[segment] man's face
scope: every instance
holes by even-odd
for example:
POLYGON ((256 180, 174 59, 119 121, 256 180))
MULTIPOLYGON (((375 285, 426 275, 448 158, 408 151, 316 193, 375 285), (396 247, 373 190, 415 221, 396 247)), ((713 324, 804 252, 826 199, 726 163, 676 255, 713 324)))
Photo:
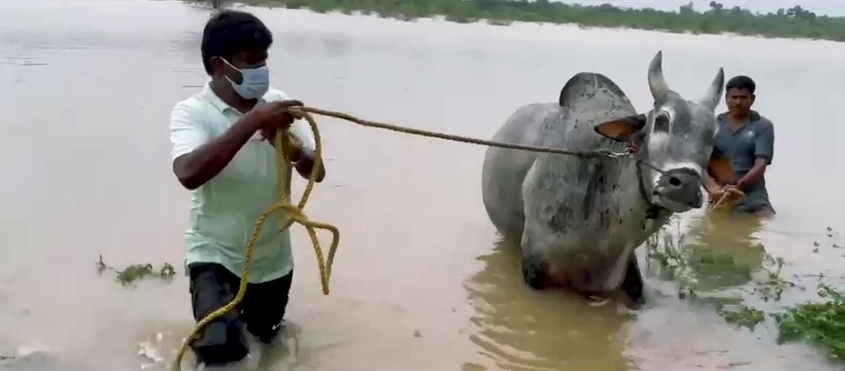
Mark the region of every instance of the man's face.
POLYGON ((726 102, 728 109, 731 114, 736 114, 743 115, 748 113, 755 100, 755 96, 746 89, 732 88, 726 92, 726 102))
POLYGON ((215 78, 222 78, 227 77, 236 84, 242 83, 242 76, 239 70, 244 69, 256 68, 265 66, 268 55, 267 50, 247 50, 235 54, 228 62, 220 58, 215 58, 211 59, 211 63, 215 78))

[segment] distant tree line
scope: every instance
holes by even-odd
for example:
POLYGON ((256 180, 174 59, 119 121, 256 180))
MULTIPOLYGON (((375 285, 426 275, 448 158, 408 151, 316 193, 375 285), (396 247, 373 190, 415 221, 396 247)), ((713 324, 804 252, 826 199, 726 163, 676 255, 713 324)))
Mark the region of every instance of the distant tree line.
MULTIPOLYGON (((512 22, 544 22, 560 24, 578 24, 586 27, 631 28, 635 29, 714 34, 725 33, 771 37, 821 39, 845 41, 845 18, 819 15, 804 9, 799 5, 766 14, 756 14, 736 6, 727 9, 722 3, 711 1, 708 10, 701 12, 695 11, 692 2, 681 6, 676 13, 651 9, 632 9, 620 8, 610 4, 586 5, 567 4, 546 0, 311 0, 243 0, 244 3, 277 6, 294 9, 305 8, 321 13, 332 12, 351 13, 356 12, 406 20, 443 15, 448 21, 466 23, 484 20, 492 24, 506 25, 512 22)), ((216 7, 220 6, 221 0, 209 0, 216 7)))

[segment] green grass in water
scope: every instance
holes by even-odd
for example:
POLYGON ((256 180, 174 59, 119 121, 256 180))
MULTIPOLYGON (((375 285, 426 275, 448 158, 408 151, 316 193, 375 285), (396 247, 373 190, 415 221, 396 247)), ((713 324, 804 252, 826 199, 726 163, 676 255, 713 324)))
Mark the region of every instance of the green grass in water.
POLYGON ((121 270, 117 269, 106 264, 101 254, 97 266, 97 273, 102 274, 107 270, 115 273, 115 279, 123 286, 128 286, 140 280, 148 278, 155 278, 170 281, 175 274, 175 269, 170 263, 164 263, 156 270, 152 264, 133 264, 121 270))
MULTIPOLYGON (((748 328, 752 331, 769 317, 774 318, 777 325, 779 343, 806 341, 835 360, 845 360, 845 293, 828 285, 819 285, 819 298, 789 307, 781 311, 767 313, 760 309, 744 304, 742 296, 721 296, 712 294, 721 290, 747 285, 752 288, 751 292, 766 302, 779 302, 783 293, 787 290, 800 287, 782 277, 782 270, 786 262, 781 258, 774 258, 761 249, 748 255, 761 254, 762 261, 749 257, 739 258, 723 252, 715 252, 693 243, 685 243, 683 233, 670 234, 664 230, 657 233, 647 242, 648 256, 650 260, 657 263, 656 272, 661 279, 667 279, 677 282, 679 286, 678 297, 712 305, 727 323, 748 328), (753 272, 761 273, 755 279, 753 272)), ((817 252, 819 244, 815 243, 812 251, 817 252)), ((828 227, 828 237, 833 234, 828 227)))
POLYGON ((820 285, 818 292, 821 300, 806 302, 790 308, 784 313, 774 315, 778 325, 779 334, 778 339, 779 343, 804 340, 826 351, 831 358, 845 361, 845 294, 827 285, 820 285))

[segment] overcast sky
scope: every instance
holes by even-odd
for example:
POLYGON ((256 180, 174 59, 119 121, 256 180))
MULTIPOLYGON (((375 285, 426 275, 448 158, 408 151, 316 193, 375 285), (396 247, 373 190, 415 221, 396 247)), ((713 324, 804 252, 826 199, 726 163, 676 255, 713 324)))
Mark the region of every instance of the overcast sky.
MULTIPOLYGON (((739 6, 753 11, 762 13, 775 12, 780 8, 788 8, 798 4, 803 8, 814 12, 818 14, 823 14, 831 16, 845 16, 845 0, 726 0, 718 1, 728 8, 735 6, 739 6)), ((617 6, 634 8, 647 7, 662 10, 677 11, 680 6, 692 1, 696 10, 700 11, 708 9, 711 0, 560 0, 566 3, 575 3, 587 5, 599 5, 603 3, 609 3, 617 6)))

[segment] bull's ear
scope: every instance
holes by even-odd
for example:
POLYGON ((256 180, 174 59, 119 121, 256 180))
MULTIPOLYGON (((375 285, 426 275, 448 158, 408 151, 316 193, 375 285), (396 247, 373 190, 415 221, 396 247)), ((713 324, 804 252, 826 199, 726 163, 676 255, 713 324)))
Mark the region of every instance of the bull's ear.
POLYGON ((722 154, 714 152, 711 157, 708 163, 707 170, 708 174, 720 185, 731 184, 735 182, 735 175, 732 168, 732 164, 729 158, 728 158, 722 154))
POLYGON ((617 141, 628 141, 632 136, 645 126, 646 122, 646 116, 643 114, 639 114, 618 119, 602 123, 595 126, 595 130, 598 134, 617 141))

